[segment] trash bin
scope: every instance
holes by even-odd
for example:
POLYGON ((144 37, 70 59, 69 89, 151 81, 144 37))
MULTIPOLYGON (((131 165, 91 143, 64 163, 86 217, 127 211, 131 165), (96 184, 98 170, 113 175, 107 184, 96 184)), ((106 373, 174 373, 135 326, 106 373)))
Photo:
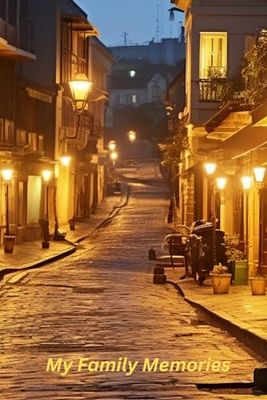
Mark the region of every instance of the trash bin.
POLYGON ((235 285, 244 285, 248 284, 248 265, 247 260, 237 260, 231 262, 232 266, 232 270, 233 280, 235 285))

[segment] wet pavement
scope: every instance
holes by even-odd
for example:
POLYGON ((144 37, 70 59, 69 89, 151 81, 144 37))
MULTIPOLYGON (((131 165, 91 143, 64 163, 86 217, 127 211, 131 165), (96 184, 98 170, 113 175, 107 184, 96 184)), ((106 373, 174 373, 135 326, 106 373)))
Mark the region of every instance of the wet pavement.
POLYGON ((263 361, 227 333, 207 323, 205 316, 197 314, 195 310, 180 297, 171 285, 152 285, 153 264, 147 260, 148 249, 158 244, 160 239, 168 232, 166 221, 168 209, 167 192, 160 181, 150 180, 147 185, 142 173, 142 184, 136 181, 132 184, 129 202, 107 227, 79 245, 78 251, 65 259, 33 271, 25 271, 7 276, 1 288, 0 360, 1 364, 0 392, 3 399, 22 400, 42 399, 59 400, 72 400, 167 399, 248 399, 257 398, 252 394, 228 391, 208 392, 198 390, 196 383, 214 383, 251 381, 254 367, 261 366, 263 361))

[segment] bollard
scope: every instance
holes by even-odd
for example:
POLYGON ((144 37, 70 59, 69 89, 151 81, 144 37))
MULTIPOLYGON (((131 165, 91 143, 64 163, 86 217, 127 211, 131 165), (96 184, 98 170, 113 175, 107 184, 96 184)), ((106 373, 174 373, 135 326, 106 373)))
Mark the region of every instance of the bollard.
POLYGON ((164 267, 155 267, 154 270, 153 283, 156 284, 165 284, 166 282, 166 275, 164 273, 164 267))
POLYGON ((148 254, 148 259, 151 260, 156 260, 156 253, 155 249, 151 248, 150 247, 148 254))

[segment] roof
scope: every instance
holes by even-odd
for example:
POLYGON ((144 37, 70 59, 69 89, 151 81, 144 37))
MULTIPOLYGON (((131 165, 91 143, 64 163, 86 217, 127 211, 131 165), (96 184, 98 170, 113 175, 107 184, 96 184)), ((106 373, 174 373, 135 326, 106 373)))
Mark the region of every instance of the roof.
POLYGON ((66 14, 63 16, 64 20, 71 23, 72 25, 72 29, 78 31, 83 32, 88 36, 99 36, 99 34, 98 30, 94 27, 92 23, 87 20, 86 15, 87 14, 81 15, 83 14, 70 13, 72 14, 66 14))

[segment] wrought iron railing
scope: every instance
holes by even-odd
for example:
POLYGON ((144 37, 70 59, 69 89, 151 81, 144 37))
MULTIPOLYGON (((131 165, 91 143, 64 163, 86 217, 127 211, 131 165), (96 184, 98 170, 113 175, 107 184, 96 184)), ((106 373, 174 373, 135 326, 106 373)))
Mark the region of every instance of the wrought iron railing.
POLYGON ((207 102, 220 102, 224 99, 229 88, 229 80, 225 78, 212 78, 210 79, 203 79, 199 80, 199 87, 200 101, 207 102))

